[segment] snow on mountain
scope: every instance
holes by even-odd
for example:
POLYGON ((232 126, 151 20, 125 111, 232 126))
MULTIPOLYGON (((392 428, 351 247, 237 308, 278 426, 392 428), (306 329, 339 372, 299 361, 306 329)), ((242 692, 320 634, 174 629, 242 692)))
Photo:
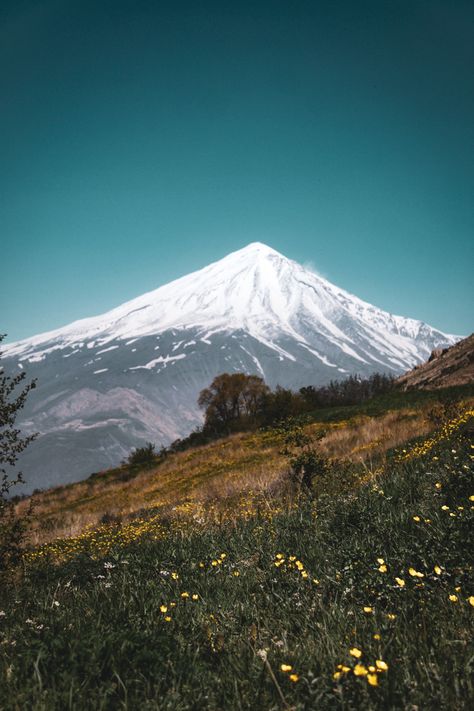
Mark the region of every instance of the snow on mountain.
POLYGON ((401 373, 426 360, 432 349, 452 345, 459 337, 447 335, 419 321, 390 314, 364 302, 262 243, 253 243, 215 263, 136 298, 108 312, 4 347, 5 368, 13 369, 25 366, 32 377, 38 377, 39 386, 32 395, 23 420, 24 429, 41 431, 41 436, 24 457, 24 473, 35 487, 78 479, 96 469, 115 464, 134 446, 149 439, 163 445, 187 433, 201 420, 196 404, 198 393, 220 372, 244 371, 259 374, 271 385, 294 387, 322 383, 354 373, 367 375, 375 371, 401 373))

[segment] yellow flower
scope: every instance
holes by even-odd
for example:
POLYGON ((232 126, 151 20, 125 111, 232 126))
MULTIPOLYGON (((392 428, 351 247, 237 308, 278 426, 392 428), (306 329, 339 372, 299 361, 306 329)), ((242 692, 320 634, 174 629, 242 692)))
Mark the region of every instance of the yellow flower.
POLYGON ((292 670, 292 666, 287 664, 282 663, 280 666, 281 671, 284 672, 289 672, 292 670))
POLYGON ((302 572, 301 570, 301 574, 304 579, 306 579, 308 577, 308 573, 307 572, 303 570, 302 572))
POLYGON ((378 678, 376 673, 370 673, 368 674, 367 675, 367 679, 368 683, 372 686, 377 686, 378 684, 378 678))
POLYGON ((341 677, 342 673, 341 671, 336 671, 335 673, 334 671, 333 678, 334 680, 338 680, 341 677))
POLYGON ((367 671, 366 667, 361 664, 356 664, 353 670, 354 675, 359 676, 364 676, 368 674, 368 669, 367 671))
POLYGON ((457 602, 458 600, 458 599, 457 595, 453 594, 450 594, 449 596, 449 600, 452 602, 457 602))
POLYGON ((386 573, 387 571, 387 566, 385 564, 381 564, 378 569, 380 573, 386 573))
POLYGON ((314 578, 312 582, 316 585, 319 585, 320 583, 320 581, 319 580, 314 578))
POLYGON ((166 622, 170 622, 171 621, 171 617, 169 616, 165 616, 164 619, 166 622))
POLYGON ((283 554, 279 553, 277 554, 276 555, 276 559, 280 559, 279 560, 284 558, 283 554))
POLYGON ((179 576, 176 572, 172 572, 171 575, 172 579, 176 579, 175 580, 179 578, 179 576))
POLYGON ((237 570, 233 572, 233 574, 236 578, 237 577, 240 575, 239 570, 238 572, 237 570))
POLYGON ((435 483, 435 487, 438 489, 441 489, 442 488, 442 484, 440 482, 436 482, 438 483, 435 483))
POLYGON ((468 599, 469 604, 474 607, 474 596, 470 596, 468 599))
POLYGON ((441 505, 441 510, 445 511, 449 510, 449 506, 445 505, 443 505, 442 507, 441 505))
POLYGON ((198 594, 193 594, 192 596, 192 600, 196 601, 196 599, 197 601, 199 597, 198 594))
POLYGON ((388 666, 386 662, 382 660, 377 659, 375 663, 378 670, 382 671, 386 671, 388 670, 388 666))
POLYGON ((396 619, 396 614, 392 613, 388 613, 387 616, 388 619, 393 621, 394 620, 396 619))
POLYGON ((385 562, 383 558, 377 558, 377 562, 381 565, 383 565, 385 562))
POLYGON ((416 515, 417 516, 413 516, 413 520, 416 522, 420 522, 420 517, 416 515))
POLYGON ((211 563, 212 566, 215 567, 218 565, 218 561, 217 560, 213 560, 211 563))
POLYGON ((187 592, 182 592, 181 595, 182 598, 187 598, 189 597, 189 593, 187 592))
POLYGON ((413 577, 417 577, 421 578, 424 577, 424 574, 415 570, 413 567, 410 567, 408 571, 411 576, 413 577))
POLYGON ((363 611, 368 614, 372 613, 373 612, 373 608, 369 606, 364 606, 363 611))
POLYGON ((436 574, 437 575, 441 575, 442 571, 440 567, 441 566, 435 565, 434 567, 434 571, 436 574))
POLYGON ((225 559, 227 555, 226 553, 222 553, 220 556, 220 557, 223 561, 225 559))
POLYGON ((474 495, 471 495, 470 497, 469 495, 469 499, 470 501, 474 501, 474 495))
POLYGON ((290 555, 289 560, 292 562, 296 560, 296 556, 291 556, 290 555))
POLYGON ((396 577, 395 580, 400 587, 404 587, 405 585, 405 580, 398 577, 396 577))
POLYGON ((162 605, 160 606, 160 610, 162 613, 166 613, 168 611, 168 607, 166 605, 162 605))
POLYGON ((205 566, 203 562, 200 562, 199 565, 200 568, 204 568, 205 566))
POLYGON ((356 658, 360 658, 362 656, 362 652, 360 649, 353 647, 355 648, 350 649, 349 652, 350 654, 356 658))
POLYGON ((373 639, 379 641, 381 638, 380 634, 378 633, 377 633, 373 635, 373 639))
POLYGON ((295 563, 295 565, 300 571, 304 569, 304 567, 301 561, 297 560, 295 563))
POLYGON ((289 677, 291 681, 295 683, 299 680, 299 676, 298 675, 293 673, 289 677))

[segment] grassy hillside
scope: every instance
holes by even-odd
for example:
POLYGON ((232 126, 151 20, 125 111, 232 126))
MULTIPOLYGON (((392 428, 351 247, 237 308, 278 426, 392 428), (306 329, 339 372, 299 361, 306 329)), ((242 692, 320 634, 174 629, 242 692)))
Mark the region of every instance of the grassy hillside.
MULTIPOLYGON (((90 526, 96 526, 104 520, 119 519, 126 522, 146 510, 162 517, 180 514, 202 516, 204 511, 233 507, 240 494, 271 492, 281 487, 288 467, 286 459, 281 455, 282 441, 277 431, 270 430, 265 432, 241 433, 159 459, 152 466, 144 468, 125 466, 96 474, 81 482, 47 491, 34 497, 34 513, 31 543, 36 544, 77 535, 90 526)), ((390 450, 415 437, 424 436, 435 427, 426 414, 440 398, 460 400, 465 408, 474 401, 474 386, 450 389, 441 393, 419 392, 405 393, 394 391, 357 406, 325 408, 308 415, 307 432, 327 431, 320 450, 327 456, 352 462, 362 468, 373 468, 382 462, 390 450)), ((19 505, 18 511, 25 511, 29 504, 28 500, 19 505)))
POLYGON ((466 430, 474 415, 472 410, 434 433, 393 453, 384 465, 360 470, 348 487, 343 471, 333 487, 339 494, 320 493, 317 499, 272 500, 266 495, 248 500, 240 515, 224 517, 218 524, 192 517, 145 517, 134 522, 140 535, 118 534, 128 528, 108 527, 77 539, 73 547, 63 551, 59 545, 26 557, 23 576, 0 592, 0 708, 5 709, 228 709, 456 709, 467 708, 474 699, 472 629, 474 599, 472 554, 468 542, 474 515, 473 469, 474 449, 466 430), (63 562, 52 564, 59 554, 63 562))

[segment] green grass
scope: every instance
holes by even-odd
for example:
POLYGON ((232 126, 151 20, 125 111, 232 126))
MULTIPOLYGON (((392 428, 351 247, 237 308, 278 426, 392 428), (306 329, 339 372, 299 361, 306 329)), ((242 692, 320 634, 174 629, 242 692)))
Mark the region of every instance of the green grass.
POLYGON ((352 492, 301 503, 276 514, 262 506, 260 516, 205 528, 170 525, 166 536, 113 550, 106 558, 96 559, 84 554, 60 565, 48 564, 26 565, 23 575, 1 590, 0 596, 0 694, 0 709, 167 709, 177 711, 188 709, 465 709, 474 700, 472 630, 472 553, 468 543, 473 521, 473 450, 467 439, 456 438, 420 459, 393 466, 378 479, 362 483, 352 492), (363 651, 359 663, 366 666, 385 660, 389 671, 377 673, 378 687, 352 672, 357 661, 348 651, 355 647, 363 651), (334 679, 338 664, 346 665, 352 670, 334 679), (295 681, 279 667, 289 664, 299 680, 295 681), (276 567, 277 554, 283 554, 285 562, 276 567), (395 577, 405 580, 404 588, 396 584, 395 577), (412 577, 410 567, 425 577, 412 577))

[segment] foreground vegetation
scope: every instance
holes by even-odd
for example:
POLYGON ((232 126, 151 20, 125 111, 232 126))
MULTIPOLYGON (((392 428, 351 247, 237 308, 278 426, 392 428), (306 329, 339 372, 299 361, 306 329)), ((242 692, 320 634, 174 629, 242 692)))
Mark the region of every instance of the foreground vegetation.
POLYGON ((424 438, 393 452, 380 466, 353 469, 348 483, 346 471, 334 472, 331 493, 325 483, 316 499, 303 495, 283 501, 264 493, 242 504, 240 515, 224 517, 217 523, 197 517, 144 517, 122 527, 111 525, 78 540, 74 549, 49 548, 25 558, 23 574, 2 590, 0 606, 0 707, 4 709, 280 709, 396 709, 467 708, 474 697, 472 631, 473 612, 472 555, 468 546, 474 515, 473 450, 468 431, 473 415, 472 410, 424 438), (139 535, 118 535, 132 525, 141 528, 139 535))

